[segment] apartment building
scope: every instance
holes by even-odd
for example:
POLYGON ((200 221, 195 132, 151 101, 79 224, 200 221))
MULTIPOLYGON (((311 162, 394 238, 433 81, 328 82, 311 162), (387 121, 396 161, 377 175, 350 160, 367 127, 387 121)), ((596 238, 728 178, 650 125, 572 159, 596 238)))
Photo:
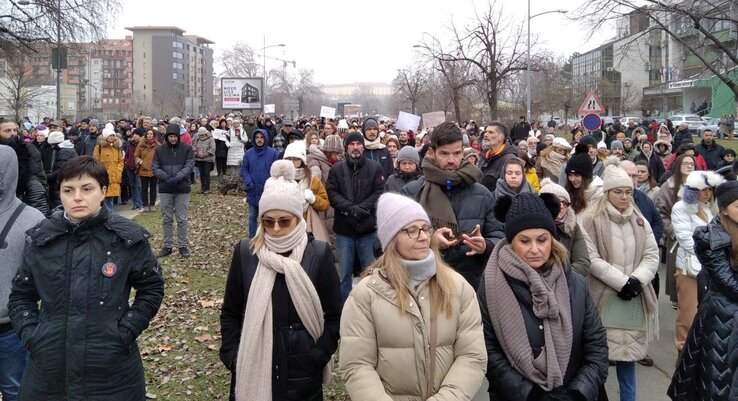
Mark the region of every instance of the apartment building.
POLYGON ((205 114, 213 109, 213 50, 209 46, 214 43, 200 36, 186 35, 184 30, 173 26, 143 26, 125 28, 132 32, 131 39, 133 46, 133 108, 157 115, 190 115, 205 114))

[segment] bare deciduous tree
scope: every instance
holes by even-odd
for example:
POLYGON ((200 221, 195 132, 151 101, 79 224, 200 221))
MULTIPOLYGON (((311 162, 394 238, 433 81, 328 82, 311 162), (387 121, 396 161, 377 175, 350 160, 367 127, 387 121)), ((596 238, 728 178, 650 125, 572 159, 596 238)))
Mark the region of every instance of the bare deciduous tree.
POLYGON ((254 77, 262 75, 262 67, 256 59, 254 50, 247 44, 243 42, 237 42, 232 48, 225 50, 218 60, 223 68, 222 76, 227 77, 254 77))
POLYGON ((0 102, 6 107, 13 112, 14 121, 19 121, 23 111, 32 106, 41 93, 38 83, 34 81, 33 71, 33 67, 28 61, 26 56, 21 51, 16 51, 11 55, 0 62, 0 102))
POLYGON ((403 69, 398 69, 397 74, 392 83, 396 93, 401 99, 403 103, 408 102, 410 105, 411 113, 416 115, 416 106, 426 86, 429 82, 428 72, 421 68, 414 68, 410 66, 403 69))

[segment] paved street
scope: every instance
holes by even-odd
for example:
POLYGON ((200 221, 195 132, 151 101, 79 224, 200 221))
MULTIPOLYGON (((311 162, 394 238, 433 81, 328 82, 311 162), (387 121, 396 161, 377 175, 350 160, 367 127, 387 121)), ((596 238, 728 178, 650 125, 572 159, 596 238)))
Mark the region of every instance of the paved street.
MULTIPOLYGON (((670 382, 677 356, 673 341, 676 312, 671 306, 663 291, 665 272, 663 267, 660 271, 661 283, 662 288, 659 297, 660 325, 660 339, 651 344, 649 348, 649 354, 654 360, 654 367, 647 367, 637 365, 637 386, 638 401, 669 401, 666 392, 670 382)), ((615 368, 611 367, 606 385, 607 393, 610 401, 620 400, 615 368)), ((473 401, 484 401, 489 400, 485 383, 480 391, 473 401)))

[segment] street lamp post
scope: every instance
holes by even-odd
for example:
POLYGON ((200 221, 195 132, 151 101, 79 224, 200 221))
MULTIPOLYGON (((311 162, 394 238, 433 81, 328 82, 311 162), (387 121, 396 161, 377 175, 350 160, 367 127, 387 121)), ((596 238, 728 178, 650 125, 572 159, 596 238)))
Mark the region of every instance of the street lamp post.
POLYGON ((568 12, 567 10, 555 10, 547 11, 531 15, 530 13, 531 9, 530 4, 530 0, 528 0, 527 3, 527 79, 526 92, 527 100, 526 104, 527 108, 526 117, 529 124, 531 123, 531 85, 531 46, 530 42, 531 40, 530 23, 531 19, 542 15, 554 13, 559 13, 564 14, 568 12))
POLYGON ((266 86, 266 81, 267 77, 266 72, 266 49, 276 47, 285 47, 286 45, 282 43, 267 46, 266 43, 266 38, 264 34, 263 37, 263 46, 261 50, 262 51, 263 61, 263 85, 266 86))

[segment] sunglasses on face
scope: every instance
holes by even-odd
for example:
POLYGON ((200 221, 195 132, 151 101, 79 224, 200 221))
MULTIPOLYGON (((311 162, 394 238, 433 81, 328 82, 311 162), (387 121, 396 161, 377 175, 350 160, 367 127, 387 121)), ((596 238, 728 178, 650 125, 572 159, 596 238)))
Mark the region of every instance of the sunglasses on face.
POLYGON ((261 221, 265 228, 274 229, 277 224, 280 227, 285 228, 291 226, 294 219, 294 217, 282 217, 278 219, 266 218, 262 218, 261 221))

